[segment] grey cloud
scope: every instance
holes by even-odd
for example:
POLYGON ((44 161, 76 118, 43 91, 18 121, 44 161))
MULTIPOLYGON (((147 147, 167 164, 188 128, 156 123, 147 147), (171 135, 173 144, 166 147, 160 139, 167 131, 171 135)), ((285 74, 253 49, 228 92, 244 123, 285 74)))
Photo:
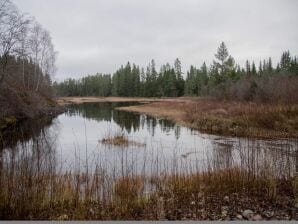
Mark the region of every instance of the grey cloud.
POLYGON ((225 41, 231 53, 239 63, 243 64, 248 59, 257 61, 272 56, 273 62, 277 62, 282 51, 288 49, 295 55, 298 51, 298 12, 298 1, 294 0, 241 0, 237 1, 227 0, 216 1, 212 0, 153 0, 149 1, 139 0, 39 0, 14 0, 21 10, 35 16, 38 21, 51 32, 55 46, 59 53, 57 64, 58 70, 56 77, 60 80, 67 77, 78 77, 99 72, 106 73, 113 73, 120 65, 130 61, 145 66, 152 58, 156 59, 158 65, 168 62, 173 62, 177 56, 181 59, 185 70, 192 64, 200 66, 205 60, 208 64, 213 61, 214 54, 220 42, 225 41))

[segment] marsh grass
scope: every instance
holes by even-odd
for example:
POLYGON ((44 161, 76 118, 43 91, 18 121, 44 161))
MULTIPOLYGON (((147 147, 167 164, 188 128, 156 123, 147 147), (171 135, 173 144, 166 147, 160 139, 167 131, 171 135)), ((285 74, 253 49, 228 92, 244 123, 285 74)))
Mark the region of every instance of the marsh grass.
POLYGON ((208 100, 200 100, 188 104, 185 108, 187 116, 186 121, 191 123, 192 127, 206 132, 227 135, 256 137, 273 138, 279 138, 298 137, 298 105, 276 104, 262 104, 247 102, 249 103, 237 102, 225 102, 214 100, 208 100))
MULTIPOLYGON (((147 197, 144 193, 144 188, 147 178, 139 176, 132 177, 128 176, 114 180, 109 189, 95 174, 90 177, 91 185, 86 189, 85 181, 78 175, 66 175, 49 178, 45 176, 21 180, 34 183, 35 187, 28 185, 23 193, 16 185, 9 185, 1 195, 1 219, 101 219, 105 220, 118 219, 147 219, 151 220, 158 219, 205 219, 209 218, 216 219, 222 218, 221 213, 222 206, 229 206, 228 210, 231 219, 245 209, 249 208, 261 213, 264 209, 286 212, 291 215, 290 207, 294 196, 293 188, 294 180, 290 179, 251 178, 248 173, 242 171, 237 168, 229 170, 188 175, 171 175, 159 180, 163 184, 158 190, 154 191, 147 197), (224 200, 228 195, 229 201, 224 200)), ((9 183, 4 182, 2 188, 9 183)))
POLYGON ((104 138, 100 141, 104 144, 119 145, 129 145, 130 141, 129 141, 128 137, 127 137, 123 135, 117 135, 119 136, 115 136, 110 138, 104 138))
POLYGON ((128 135, 124 134, 126 133, 120 132, 119 131, 114 134, 110 135, 109 135, 101 140, 100 141, 101 143, 109 145, 122 146, 127 146, 131 145, 136 146, 145 146, 145 144, 144 143, 140 143, 129 139, 128 135))
POLYGON ((12 150, 7 157, 1 159, 0 180, 0 219, 67 220, 176 220, 184 219, 195 220, 207 220, 234 219, 246 209, 250 209, 259 214, 265 219, 298 219, 295 215, 295 202, 297 195, 297 177, 295 180, 295 165, 297 161, 297 154, 294 148, 283 148, 286 155, 282 158, 275 156, 276 160, 258 152, 256 145, 251 145, 248 149, 239 145, 240 162, 236 164, 231 163, 230 153, 225 157, 220 153, 218 162, 215 158, 209 160, 200 169, 197 165, 179 166, 179 158, 174 157, 170 167, 161 171, 157 160, 162 163, 163 158, 157 158, 153 161, 144 162, 143 166, 151 167, 151 173, 135 172, 133 168, 128 168, 119 172, 115 168, 111 170, 107 168, 108 161, 96 162, 91 166, 87 163, 91 160, 86 160, 85 166, 94 167, 91 169, 80 168, 69 171, 61 169, 55 157, 55 151, 48 144, 44 146, 39 138, 39 144, 33 144, 33 149, 29 151, 29 147, 23 146, 18 150, 12 150), (269 212, 274 212, 272 216, 265 215, 269 212))
POLYGON ((213 98, 203 97, 196 98, 175 98, 141 105, 118 108, 121 110, 133 111, 141 113, 145 113, 150 115, 174 120, 187 126, 201 131, 207 133, 231 136, 246 137, 273 138, 298 138, 298 107, 297 103, 275 102, 265 103, 257 102, 235 101, 226 101, 213 98))

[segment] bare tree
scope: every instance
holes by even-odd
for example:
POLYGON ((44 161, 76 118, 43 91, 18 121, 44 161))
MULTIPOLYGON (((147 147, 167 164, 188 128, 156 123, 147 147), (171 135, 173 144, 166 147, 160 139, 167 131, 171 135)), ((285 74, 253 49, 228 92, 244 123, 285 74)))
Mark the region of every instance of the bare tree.
POLYGON ((29 42, 28 38, 29 30, 29 26, 25 26, 23 31, 21 35, 21 39, 17 47, 16 51, 18 55, 19 55, 22 60, 21 59, 22 67, 22 78, 23 86, 25 89, 25 87, 29 88, 29 79, 27 76, 27 82, 26 84, 25 71, 25 61, 29 56, 29 42), (26 85, 27 83, 27 87, 26 85))
POLYGON ((2 84, 4 79, 6 75, 6 68, 8 63, 8 59, 9 55, 13 54, 16 52, 15 48, 22 39, 23 35, 26 31, 29 21, 22 13, 21 15, 13 3, 9 0, 0 0, 0 63, 1 67, 0 76, 0 85, 2 84))
POLYGON ((23 87, 26 87, 25 63, 25 59, 33 60, 34 67, 34 71, 27 76, 27 89, 31 86, 32 90, 38 91, 45 75, 49 78, 55 71, 55 64, 56 54, 49 32, 43 29, 41 25, 29 18, 25 15, 20 13, 14 4, 9 0, 0 0, 0 85, 2 84, 5 78, 9 74, 7 67, 10 56, 18 56, 21 58, 22 68, 22 79, 21 77, 23 87))
POLYGON ((35 91, 38 91, 40 84, 43 80, 41 80, 43 77, 43 75, 47 75, 49 76, 55 73, 55 64, 56 54, 54 50, 54 47, 52 43, 51 37, 48 31, 44 30, 43 29, 41 40, 41 59, 40 64, 42 75, 41 73, 38 77, 36 88, 35 91))
POLYGON ((50 76, 50 75, 54 74, 55 70, 55 65, 56 53, 54 50, 54 46, 53 46, 51 37, 48 31, 43 29, 39 23, 35 22, 31 30, 31 33, 29 39, 30 48, 31 54, 33 58, 35 67, 34 72, 34 79, 35 81, 34 86, 35 86, 33 90, 38 91, 40 87, 40 85, 43 81, 43 77, 46 75, 50 76))
POLYGON ((8 9, 11 4, 11 2, 7 0, 1 0, 0 3, 0 20, 1 22, 3 17, 4 19, 5 15, 6 17, 8 13, 8 9))
MULTIPOLYGON (((41 56, 42 49, 41 45, 42 39, 42 34, 43 30, 40 24, 36 22, 35 21, 32 27, 31 27, 29 39, 29 43, 30 53, 33 59, 34 65, 34 69, 33 80, 38 80, 39 78, 39 65, 42 59, 41 56)), ((33 86, 37 86, 37 84, 33 83, 33 86)))

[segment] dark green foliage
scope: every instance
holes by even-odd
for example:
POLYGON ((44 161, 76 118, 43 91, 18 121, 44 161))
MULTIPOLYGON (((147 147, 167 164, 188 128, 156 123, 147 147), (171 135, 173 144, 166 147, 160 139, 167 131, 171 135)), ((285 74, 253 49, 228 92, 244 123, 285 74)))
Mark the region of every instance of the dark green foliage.
POLYGON ((134 97, 138 96, 153 97, 169 96, 174 97, 184 95, 184 81, 181 69, 181 62, 176 58, 174 67, 172 67, 168 64, 162 66, 160 73, 156 71, 155 61, 151 60, 145 71, 144 68, 141 69, 134 64, 127 63, 125 67, 121 66, 112 76, 108 74, 105 75, 99 74, 92 76, 88 76, 78 80, 72 79, 67 79, 60 83, 55 82, 53 85, 56 91, 58 96, 117 96, 134 97))
POLYGON ((184 80, 182 76, 181 66, 181 62, 177 59, 176 59, 174 64, 174 68, 169 65, 168 62, 166 65, 162 65, 160 73, 158 77, 159 95, 162 96, 166 96, 173 97, 182 96, 184 93, 184 80))
POLYGON ((178 58, 175 61, 174 65, 176 80, 176 84, 175 82, 176 88, 176 92, 177 90, 176 95, 178 96, 182 96, 184 93, 184 80, 182 75, 181 62, 178 58))
POLYGON ((97 74, 93 76, 88 76, 78 80, 72 79, 68 79, 63 82, 59 84, 55 82, 53 85, 59 95, 64 96, 107 96, 111 95, 111 79, 110 75, 107 75, 97 74))
POLYGON ((155 61, 152 59, 145 69, 128 62, 126 66, 122 66, 112 75, 102 75, 88 76, 78 80, 68 79, 61 83, 54 85, 59 95, 64 96, 120 96, 133 97, 137 96, 152 97, 177 97, 185 95, 190 96, 214 96, 222 98, 230 98, 244 100, 252 100, 256 99, 257 95, 264 94, 265 90, 271 88, 264 85, 267 83, 273 84, 272 80, 278 80, 283 79, 286 84, 288 76, 298 75, 297 57, 291 57, 289 50, 283 53, 280 61, 274 69, 271 58, 259 62, 258 70, 254 62, 246 61, 244 69, 240 65, 236 64, 234 58, 230 55, 224 42, 222 42, 215 55, 215 59, 208 69, 205 61, 199 69, 192 65, 184 78, 182 74, 181 63, 178 57, 174 62, 174 67, 168 63, 161 66, 159 74, 157 71, 155 61))
POLYGON ((190 66, 190 70, 187 73, 187 75, 185 85, 185 94, 190 96, 195 95, 197 95, 197 90, 198 84, 196 78, 197 80, 197 70, 194 66, 190 66))
POLYGON ((214 96, 220 98, 247 100, 259 100, 266 101, 284 98, 290 98, 285 95, 290 95, 297 90, 296 79, 290 79, 290 76, 298 75, 297 65, 297 61, 296 57, 291 57, 288 51, 283 53, 280 64, 277 64, 276 68, 273 67, 271 58, 259 63, 259 67, 258 71, 254 62, 250 63, 247 59, 244 69, 235 64, 233 57, 229 55, 228 51, 225 44, 222 42, 215 56, 216 59, 208 70, 205 64, 200 69, 196 69, 193 65, 189 69, 185 82, 185 95, 193 96, 200 95, 214 96), (274 91, 270 91, 270 89, 274 89, 280 93, 279 96, 275 96, 274 91), (283 85, 289 87, 286 89, 282 89, 283 85))
POLYGON ((252 62, 251 74, 254 75, 256 75, 257 74, 256 67, 254 62, 252 62))
POLYGON ((224 42, 222 42, 219 47, 216 54, 215 53, 215 57, 219 62, 214 61, 215 67, 216 65, 219 69, 219 73, 222 74, 224 73, 226 69, 225 65, 229 56, 229 55, 228 51, 224 42))

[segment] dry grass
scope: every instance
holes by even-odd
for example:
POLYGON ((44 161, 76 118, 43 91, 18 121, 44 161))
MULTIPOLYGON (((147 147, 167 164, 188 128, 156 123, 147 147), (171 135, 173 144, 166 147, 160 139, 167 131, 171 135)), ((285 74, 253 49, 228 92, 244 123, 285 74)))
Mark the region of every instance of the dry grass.
POLYGON ((127 137, 123 135, 118 135, 120 136, 116 136, 109 138, 104 138, 100 141, 104 144, 119 145, 129 145, 130 142, 127 137))
POLYGON ((58 104, 62 105, 73 104, 89 103, 102 102, 142 102, 142 103, 158 101, 160 99, 156 98, 152 98, 136 97, 61 97, 56 100, 58 104))
POLYGON ((116 135, 104 138, 100 141, 101 143, 110 145, 121 146, 127 146, 131 145, 138 146, 145 146, 144 144, 140 143, 130 140, 129 139, 125 134, 116 134, 116 135))
POLYGON ((284 179, 274 179, 252 176, 248 172, 236 168, 223 171, 213 171, 184 175, 170 175, 149 177, 129 175, 113 179, 109 179, 103 176, 103 172, 87 176, 83 174, 48 175, 26 176, 14 176, 12 180, 5 179, 1 184, 0 219, 43 219, 66 220, 119 220, 179 220, 183 219, 206 220, 233 219, 245 209, 252 209, 256 214, 261 214, 264 219, 285 219, 285 217, 295 219, 295 214, 291 212, 294 207, 294 178, 284 179), (158 188, 149 195, 145 195, 144 186, 150 181, 154 184, 159 184, 158 188), (274 212, 274 217, 266 217, 266 212, 274 212), (223 206, 227 212, 222 214, 223 206))
MULTIPOLYGON (((297 219, 296 209, 298 186, 297 179, 293 175, 294 169, 292 162, 295 158, 281 161, 287 166, 281 166, 273 161, 262 161, 261 165, 256 164, 260 158, 256 155, 257 149, 252 145, 247 156, 243 152, 239 166, 235 165, 227 169, 220 169, 211 161, 207 161, 208 166, 199 171, 196 167, 180 170, 175 165, 165 172, 150 173, 150 175, 142 175, 132 172, 136 169, 125 169, 123 173, 116 170, 105 170, 106 164, 102 163, 94 164, 94 168, 87 173, 84 169, 61 172, 55 163, 55 150, 43 148, 40 141, 38 145, 29 152, 26 148, 19 151, 12 151, 9 157, 3 157, 0 164, 0 219, 47 220, 180 220, 229 220, 234 219, 246 209, 250 209, 261 215, 263 219, 297 219), (279 169, 276 173, 275 168, 279 169)), ((177 119, 200 129, 197 122, 206 116, 206 121, 213 119, 219 119, 218 127, 225 121, 239 119, 240 125, 250 123, 259 130, 274 130, 277 124, 266 126, 271 120, 278 121, 285 126, 284 120, 295 120, 297 116, 297 107, 280 105, 261 105, 254 104, 228 103, 206 99, 193 98, 174 101, 170 99, 140 106, 143 109, 147 107, 156 112, 155 116, 170 116, 166 118, 177 119)), ((116 137, 126 144, 130 141, 127 136, 120 134, 105 139, 112 142, 116 137)), ((144 164, 154 170, 158 170, 156 161, 163 162, 161 158, 156 158, 152 163, 144 164)), ((212 123, 210 131, 215 131, 212 123)), ((89 163, 83 166, 89 168, 89 163)), ((296 152, 296 164, 298 160, 296 152)))
POLYGON ((256 137, 273 138, 298 138, 298 105, 271 104, 241 103, 232 102, 230 103, 226 103, 215 101, 214 105, 210 105, 205 106, 200 103, 195 103, 186 108, 188 116, 186 120, 193 127, 206 132, 227 135, 256 137))
POLYGON ((128 111, 142 113, 148 114, 155 117, 164 118, 174 120, 179 123, 183 123, 186 115, 185 106, 186 105, 192 102, 188 99, 183 100, 181 99, 174 98, 170 99, 166 99, 162 100, 162 101, 149 103, 135 106, 119 107, 115 109, 126 111, 128 111))
MULTIPOLYGON (((9 157, 2 157, 0 173, 0 219, 45 220, 184 220, 233 220, 246 209, 251 209, 256 214, 261 215, 263 219, 297 219, 296 212, 298 178, 295 174, 295 162, 297 162, 297 145, 283 150, 294 150, 281 160, 273 161, 271 157, 261 157, 254 145, 250 145, 249 153, 244 153, 248 150, 240 145, 238 150, 243 150, 239 165, 235 164, 225 168, 219 168, 215 160, 210 159, 202 169, 195 166, 183 167, 179 166, 175 156, 171 166, 161 172, 157 171, 159 165, 156 161, 163 163, 163 159, 158 156, 151 161, 144 162, 144 166, 150 167, 151 173, 135 172, 138 164, 122 171, 106 166, 111 161, 96 162, 90 166, 87 162, 80 167, 75 161, 74 167, 78 168, 71 171, 60 170, 55 160, 55 150, 36 147, 31 155, 27 148, 12 152, 9 157), (93 167, 87 170, 83 167, 93 167)), ((124 156, 120 160, 126 159, 126 155, 118 154, 124 156)))
POLYGON ((228 102, 207 98, 186 98, 182 101, 172 100, 166 100, 159 102, 155 102, 143 105, 127 107, 122 107, 117 109, 149 114, 150 115, 174 120, 177 122, 204 132, 216 134, 235 136, 239 136, 271 138, 298 138, 298 105, 274 104, 265 104, 234 102, 228 102))

